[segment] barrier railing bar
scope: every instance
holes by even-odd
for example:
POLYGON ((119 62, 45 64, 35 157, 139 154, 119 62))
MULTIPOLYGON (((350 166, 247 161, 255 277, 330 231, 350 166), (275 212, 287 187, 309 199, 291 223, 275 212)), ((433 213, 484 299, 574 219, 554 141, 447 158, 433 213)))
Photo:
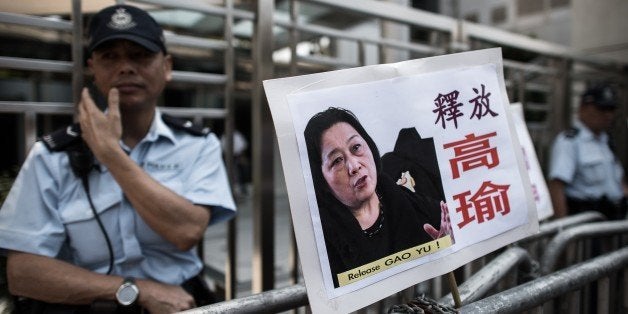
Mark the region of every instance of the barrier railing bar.
POLYGON ((526 125, 529 131, 546 131, 548 127, 549 123, 547 122, 526 122, 526 125))
POLYGON ((304 284, 298 284, 289 287, 267 291, 250 296, 222 302, 185 311, 181 313, 193 314, 210 313, 275 313, 285 311, 310 304, 307 298, 306 288, 304 284))
POLYGON ((466 305, 459 309, 461 313, 520 313, 538 306, 548 301, 582 287, 591 282, 607 276, 628 266, 628 246, 621 249, 572 266, 499 293, 466 305))
MULTIPOLYGON (((461 300, 463 305, 476 301, 484 296, 503 278, 507 275, 511 274, 512 269, 516 266, 521 265, 523 270, 529 273, 533 273, 538 264, 529 255, 527 251, 519 247, 510 247, 494 259, 475 274, 468 279, 458 287, 461 300)), ((454 306, 454 301, 451 293, 439 299, 439 303, 450 306, 454 306)))
MULTIPOLYGON (((74 106, 72 103, 60 102, 26 102, 0 101, 0 113, 24 113, 47 114, 65 114, 72 115, 74 112, 74 106)), ((158 107, 163 112, 174 116, 183 117, 221 118, 224 118, 227 114, 225 109, 217 108, 200 108, 178 107, 158 107)))
POLYGON ((602 214, 595 211, 588 211, 578 214, 572 215, 557 219, 547 222, 541 223, 539 227, 539 233, 528 237, 519 241, 518 243, 521 244, 529 242, 558 232, 569 227, 587 222, 599 221, 600 220, 604 220, 607 218, 602 214))
MULTIPOLYGON (((201 12, 207 14, 219 16, 226 16, 226 9, 223 7, 216 6, 207 1, 183 0, 171 1, 173 0, 132 0, 129 2, 134 2, 158 5, 164 7, 187 10, 201 12)), ((252 20, 255 18, 255 14, 249 11, 238 9, 233 9, 233 17, 238 18, 252 20)))
POLYGON ((547 84, 537 83, 526 82, 525 87, 526 90, 531 91, 535 91, 547 93, 549 93, 553 90, 547 84))
POLYGON ((547 103, 527 102, 525 104, 525 110, 538 111, 551 111, 551 105, 547 103))
POLYGON ((166 31, 165 35, 166 43, 169 46, 173 45, 176 46, 181 46, 204 49, 223 50, 227 49, 227 44, 224 40, 208 39, 189 36, 170 33, 166 31))
POLYGON ((557 74, 557 70, 547 66, 542 66, 542 65, 526 63, 512 60, 503 60, 503 64, 505 68, 515 69, 517 70, 521 70, 525 72, 544 74, 553 75, 557 74))
POLYGON ((15 57, 8 57, 4 56, 0 58, 0 68, 3 68, 19 70, 42 71, 59 72, 68 73, 72 72, 73 68, 73 62, 67 61, 58 61, 39 59, 35 59, 15 57))
POLYGON ((181 82, 194 83, 218 84, 222 84, 226 83, 227 79, 226 75, 209 73, 203 73, 183 71, 172 71, 172 77, 173 81, 181 82))
POLYGON ((541 258, 541 274, 547 274, 553 271, 556 263, 566 247, 572 242, 586 237, 615 235, 617 234, 628 233, 628 221, 611 221, 607 222, 595 222, 573 227, 563 231, 556 235, 546 246, 545 252, 541 258))
POLYGON ((0 12, 0 23, 6 23, 18 25, 28 26, 39 27, 47 29, 53 29, 71 32, 73 30, 73 26, 72 22, 64 20, 54 20, 41 17, 36 17, 34 16, 21 14, 4 12, 0 12))
POLYGON ((297 61, 301 61, 323 65, 338 67, 356 67, 360 64, 353 62, 349 62, 340 60, 335 58, 324 56, 297 56, 297 61))
POLYGON ((405 23, 416 26, 435 29, 441 31, 450 32, 455 29, 457 23, 455 19, 448 17, 425 11, 404 7, 391 3, 376 1, 354 0, 346 0, 342 1, 332 0, 308 0, 304 2, 315 3, 353 12, 359 13, 396 22, 405 23))
POLYGON ((20 113, 33 112, 39 114, 74 114, 74 107, 72 103, 60 102, 27 102, 5 101, 0 101, 0 112, 5 113, 20 113))
POLYGON ((289 28, 287 29, 293 28, 298 31, 333 37, 337 39, 343 39, 355 41, 361 41, 370 44, 382 44, 392 48, 406 49, 413 52, 418 52, 428 54, 440 54, 444 53, 444 49, 432 47, 428 45, 414 43, 410 43, 406 41, 402 41, 390 39, 376 38, 366 38, 360 35, 356 35, 328 27, 309 24, 300 24, 294 25, 292 22, 276 20, 275 24, 282 27, 289 28))
POLYGON ((167 113, 174 116, 182 117, 195 118, 197 117, 215 119, 220 118, 224 118, 227 113, 226 109, 216 108, 201 108, 179 107, 158 107, 162 112, 167 113))

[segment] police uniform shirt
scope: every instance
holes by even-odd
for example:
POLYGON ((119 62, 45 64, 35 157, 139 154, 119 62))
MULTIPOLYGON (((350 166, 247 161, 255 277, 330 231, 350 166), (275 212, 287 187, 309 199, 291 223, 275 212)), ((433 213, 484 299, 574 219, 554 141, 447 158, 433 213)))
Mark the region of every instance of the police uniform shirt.
MULTIPOLYGON (((31 150, 13 186, 0 211, 0 248, 26 252, 60 259, 96 272, 105 273, 109 265, 109 254, 105 239, 90 208, 84 188, 72 172, 65 152, 50 152, 41 142, 37 142, 31 150)), ((235 207, 223 162, 219 141, 213 133, 203 136, 194 136, 184 131, 172 129, 162 121, 160 112, 156 111, 152 125, 146 137, 132 150, 125 148, 130 157, 152 177, 173 191, 195 204, 211 206, 211 224, 228 219, 235 215, 235 207)), ((177 285, 198 274, 203 267, 195 249, 183 252, 154 232, 135 211, 114 179, 105 167, 100 165, 99 169, 89 172, 89 183, 93 202, 111 240, 115 262, 112 274, 151 279, 161 282, 177 285)))
POLYGON ((552 148, 549 179, 558 179, 566 183, 565 188, 565 193, 567 197, 580 200, 598 200, 605 196, 610 200, 616 202, 620 200, 623 196, 621 181, 623 174, 623 169, 608 146, 608 135, 603 133, 596 137, 593 132, 580 121, 576 121, 574 128, 559 134, 552 148))

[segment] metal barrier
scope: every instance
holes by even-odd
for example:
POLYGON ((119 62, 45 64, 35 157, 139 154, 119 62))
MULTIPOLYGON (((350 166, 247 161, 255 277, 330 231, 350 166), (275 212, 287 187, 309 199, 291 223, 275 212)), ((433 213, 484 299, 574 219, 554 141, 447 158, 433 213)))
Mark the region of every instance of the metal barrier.
POLYGON ((597 221, 607 219, 604 215, 596 211, 589 211, 567 216, 561 218, 539 224, 539 232, 536 234, 528 237, 519 241, 518 244, 524 244, 544 238, 558 233, 567 228, 587 222, 597 221))
MULTIPOLYGON (((614 273, 623 270, 625 277, 628 266, 628 246, 613 252, 553 273, 516 287, 464 306, 460 308, 460 313, 518 313, 533 309, 548 301, 571 292, 591 282, 608 277, 614 273)), ((601 294, 598 299, 599 313, 608 312, 608 308, 604 308, 609 302, 608 294, 601 294)), ((602 280, 599 284, 605 290, 604 286, 608 284, 606 280, 602 280)), ((619 296, 619 300, 627 300, 624 290, 624 296, 619 296)), ((624 310, 627 310, 624 302, 624 310)))
POLYGON ((614 221, 590 223, 574 227, 567 229, 555 236, 547 246, 544 254, 541 259, 541 274, 549 274, 554 270, 559 257, 563 254, 566 247, 571 243, 578 240, 589 237, 589 238, 624 234, 628 234, 628 220, 624 220, 620 221, 614 221))
MULTIPOLYGON (((538 277, 538 263, 530 258, 529 254, 524 249, 517 247, 511 247, 495 258, 478 272, 464 282, 458 289, 460 294, 460 298, 463 305, 476 301, 484 296, 500 282, 505 276, 510 275, 513 269, 518 266, 522 274, 525 274, 523 281, 538 277)), ((439 300, 443 305, 454 306, 453 295, 449 294, 439 300)))
POLYGON ((197 314, 208 313, 275 313, 285 311, 310 304, 307 298, 305 284, 300 284, 285 288, 268 291, 257 294, 247 297, 239 298, 234 300, 222 302, 182 312, 183 313, 197 314))
POLYGON ((602 214, 595 211, 589 211, 573 215, 563 217, 549 221, 541 222, 539 228, 539 233, 518 241, 517 245, 524 247, 533 259, 539 259, 546 251, 548 243, 554 235, 568 228, 585 223, 603 220, 607 218, 602 214))

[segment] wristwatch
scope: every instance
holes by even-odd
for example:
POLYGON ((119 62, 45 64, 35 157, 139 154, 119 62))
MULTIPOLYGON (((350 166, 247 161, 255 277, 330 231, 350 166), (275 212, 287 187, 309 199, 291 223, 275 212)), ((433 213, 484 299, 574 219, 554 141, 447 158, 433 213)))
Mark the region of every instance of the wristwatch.
POLYGON ((139 293, 139 289, 135 282, 134 277, 126 277, 123 282, 118 289, 116 293, 116 298, 118 303, 123 306, 128 306, 133 304, 137 300, 139 293))

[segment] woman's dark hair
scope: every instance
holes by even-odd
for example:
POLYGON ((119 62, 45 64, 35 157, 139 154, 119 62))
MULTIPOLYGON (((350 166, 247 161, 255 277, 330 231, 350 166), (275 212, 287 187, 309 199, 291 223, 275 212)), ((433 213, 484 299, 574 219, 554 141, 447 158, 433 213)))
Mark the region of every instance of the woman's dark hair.
POLYGON ((322 163, 321 150, 321 142, 323 133, 336 124, 342 122, 346 122, 354 128, 366 142, 372 153, 376 167, 376 171, 379 176, 380 172, 380 155, 376 145, 372 139, 352 112, 346 109, 334 107, 330 107, 324 111, 317 113, 309 120, 304 132, 305 139, 315 191, 320 206, 327 201, 335 199, 332 195, 329 187, 323 176, 321 168, 322 163))

